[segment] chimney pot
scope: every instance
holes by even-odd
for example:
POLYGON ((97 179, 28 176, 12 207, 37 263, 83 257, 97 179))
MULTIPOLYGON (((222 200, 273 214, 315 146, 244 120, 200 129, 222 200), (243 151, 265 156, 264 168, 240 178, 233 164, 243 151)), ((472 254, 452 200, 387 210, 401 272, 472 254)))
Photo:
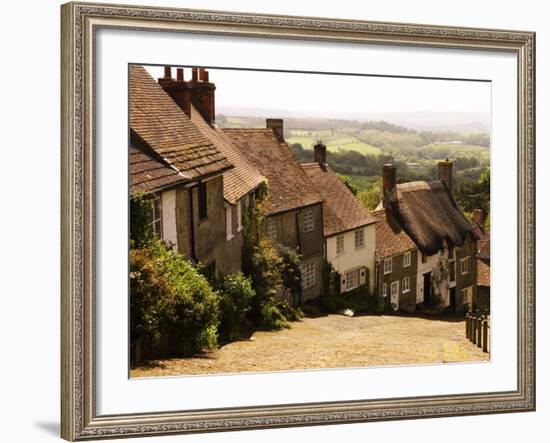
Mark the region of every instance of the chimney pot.
POLYGON ((204 82, 209 82, 209 72, 205 70, 204 73, 204 79, 203 77, 204 82))
POLYGON ((440 180, 446 184, 452 195, 453 191, 453 162, 447 158, 445 161, 440 161, 438 164, 438 175, 440 180))
POLYGON ((192 82, 196 83, 198 80, 198 69, 195 67, 193 67, 192 70, 192 82))
POLYGON ((473 212, 473 218, 474 222, 479 223, 477 224, 483 225, 484 214, 482 209, 474 209, 473 212))
POLYGON ((314 161, 320 165, 324 167, 327 165, 326 156, 326 147, 320 140, 314 147, 314 161))
POLYGON ((198 69, 199 79, 201 81, 205 81, 205 68, 201 67, 198 69))
POLYGON ((283 119, 268 118, 267 120, 266 118, 266 127, 272 129, 276 137, 279 142, 284 142, 284 134, 283 127, 284 129, 283 119))
POLYGON ((177 71, 177 81, 179 82, 183 82, 184 80, 184 69, 182 68, 178 68, 177 71))
POLYGON ((171 67, 169 66, 165 66, 164 69, 164 78, 167 79, 171 79, 171 67))

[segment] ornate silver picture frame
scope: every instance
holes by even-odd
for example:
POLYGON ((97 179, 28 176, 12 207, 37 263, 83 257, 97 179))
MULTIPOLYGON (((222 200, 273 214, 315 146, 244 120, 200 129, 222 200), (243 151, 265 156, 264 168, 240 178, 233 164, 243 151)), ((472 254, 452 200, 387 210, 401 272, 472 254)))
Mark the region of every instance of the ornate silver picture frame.
POLYGON ((61 49, 62 100, 61 131, 62 148, 61 207, 62 268, 61 339, 62 358, 61 373, 61 436, 70 441, 103 438, 270 428, 420 418, 529 411, 535 410, 535 34, 531 32, 372 22, 306 17, 274 16, 256 14, 99 4, 72 2, 61 7, 62 34, 61 49), (353 400, 223 408, 210 408, 178 411, 168 410, 145 413, 129 411, 115 415, 97 415, 96 330, 96 251, 98 247, 96 233, 95 103, 96 73, 96 34, 99 29, 187 33, 197 35, 212 35, 341 43, 376 44, 430 48, 468 49, 511 53, 517 57, 517 159, 518 209, 517 216, 517 389, 501 392, 487 392, 380 399, 353 400))

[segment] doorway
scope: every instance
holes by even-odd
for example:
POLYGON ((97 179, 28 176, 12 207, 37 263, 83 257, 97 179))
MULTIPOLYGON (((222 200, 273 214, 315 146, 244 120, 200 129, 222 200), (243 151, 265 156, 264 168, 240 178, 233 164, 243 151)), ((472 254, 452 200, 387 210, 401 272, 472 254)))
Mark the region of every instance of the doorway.
POLYGON ((452 287, 451 289, 450 287, 450 311, 454 313, 455 311, 456 313, 456 287, 452 287))

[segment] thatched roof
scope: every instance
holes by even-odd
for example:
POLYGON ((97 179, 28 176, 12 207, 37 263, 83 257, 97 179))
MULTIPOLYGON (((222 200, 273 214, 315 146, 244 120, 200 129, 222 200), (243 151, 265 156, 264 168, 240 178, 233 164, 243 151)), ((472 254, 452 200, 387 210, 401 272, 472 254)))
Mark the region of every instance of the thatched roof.
POLYGON ((417 181, 397 185, 397 199, 388 203, 388 208, 403 229, 425 255, 433 255, 445 246, 450 248, 461 246, 469 235, 476 240, 478 237, 468 220, 464 216, 448 189, 441 180, 431 182, 417 181))

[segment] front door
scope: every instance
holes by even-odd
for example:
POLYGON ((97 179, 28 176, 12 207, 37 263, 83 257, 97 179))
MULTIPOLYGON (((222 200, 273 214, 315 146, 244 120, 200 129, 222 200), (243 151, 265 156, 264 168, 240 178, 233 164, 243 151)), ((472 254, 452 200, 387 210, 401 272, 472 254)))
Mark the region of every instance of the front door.
POLYGON ((399 280, 392 282, 390 288, 390 300, 391 306, 394 311, 397 311, 399 308, 399 280))
POLYGON ((429 305, 430 301, 431 285, 431 272, 430 272, 423 274, 424 281, 423 282, 423 301, 425 306, 429 305))

